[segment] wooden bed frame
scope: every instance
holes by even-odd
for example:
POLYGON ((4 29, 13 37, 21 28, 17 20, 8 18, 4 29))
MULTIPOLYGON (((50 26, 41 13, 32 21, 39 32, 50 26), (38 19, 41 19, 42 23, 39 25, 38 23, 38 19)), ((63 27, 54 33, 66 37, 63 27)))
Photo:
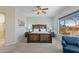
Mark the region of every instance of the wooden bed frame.
POLYGON ((47 26, 42 24, 35 24, 37 25, 32 25, 32 29, 39 29, 39 30, 43 28, 43 29, 47 29, 47 26))
MULTIPOLYGON (((33 33, 29 32, 27 38, 27 42, 30 43, 52 43, 52 39, 50 31, 49 33, 33 33)), ((47 26, 42 24, 35 24, 37 25, 32 25, 32 29, 39 29, 39 30, 43 28, 47 29, 47 26)))

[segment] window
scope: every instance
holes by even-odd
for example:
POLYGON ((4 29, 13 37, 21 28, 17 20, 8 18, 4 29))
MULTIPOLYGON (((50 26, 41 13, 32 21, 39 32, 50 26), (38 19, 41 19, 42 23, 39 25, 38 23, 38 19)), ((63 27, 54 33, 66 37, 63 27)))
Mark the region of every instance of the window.
POLYGON ((79 35, 79 11, 78 10, 77 12, 67 15, 59 19, 59 32, 60 34, 71 35, 79 35))

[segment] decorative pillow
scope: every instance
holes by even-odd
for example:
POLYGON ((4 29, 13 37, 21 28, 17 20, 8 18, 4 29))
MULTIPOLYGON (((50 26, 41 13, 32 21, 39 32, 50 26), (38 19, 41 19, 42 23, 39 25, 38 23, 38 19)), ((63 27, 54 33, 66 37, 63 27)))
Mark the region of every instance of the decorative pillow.
POLYGON ((33 29, 34 32, 38 32, 40 30, 38 29, 33 29))
POLYGON ((40 31, 45 32, 46 32, 46 29, 40 29, 40 31))

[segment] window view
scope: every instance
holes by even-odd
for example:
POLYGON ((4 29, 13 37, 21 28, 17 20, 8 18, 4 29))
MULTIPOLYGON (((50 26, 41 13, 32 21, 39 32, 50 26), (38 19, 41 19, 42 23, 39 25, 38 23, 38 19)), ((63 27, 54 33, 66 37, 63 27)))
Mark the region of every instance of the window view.
POLYGON ((59 20, 59 32, 60 34, 71 35, 79 35, 79 12, 76 13, 72 15, 70 15, 66 17, 59 20))

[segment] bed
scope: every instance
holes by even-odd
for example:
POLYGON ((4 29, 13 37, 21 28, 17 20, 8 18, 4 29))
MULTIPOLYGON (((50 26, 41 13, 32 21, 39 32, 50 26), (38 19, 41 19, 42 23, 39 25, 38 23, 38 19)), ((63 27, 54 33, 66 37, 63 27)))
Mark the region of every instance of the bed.
POLYGON ((32 25, 32 31, 28 33, 27 40, 28 43, 32 43, 30 42, 35 43, 36 41, 36 43, 40 42, 38 43, 52 43, 51 32, 47 31, 47 26, 42 24, 35 24, 37 25, 32 25))

